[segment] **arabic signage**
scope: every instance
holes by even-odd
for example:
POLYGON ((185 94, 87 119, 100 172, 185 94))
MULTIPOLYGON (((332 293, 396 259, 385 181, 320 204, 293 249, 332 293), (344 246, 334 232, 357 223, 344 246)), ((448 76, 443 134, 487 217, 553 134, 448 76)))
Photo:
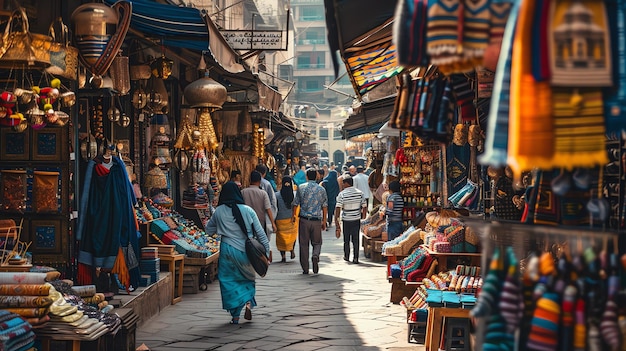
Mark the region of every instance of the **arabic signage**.
POLYGON ((220 32, 232 48, 236 50, 287 50, 283 42, 283 32, 276 30, 257 30, 253 31, 247 30, 225 30, 220 32))

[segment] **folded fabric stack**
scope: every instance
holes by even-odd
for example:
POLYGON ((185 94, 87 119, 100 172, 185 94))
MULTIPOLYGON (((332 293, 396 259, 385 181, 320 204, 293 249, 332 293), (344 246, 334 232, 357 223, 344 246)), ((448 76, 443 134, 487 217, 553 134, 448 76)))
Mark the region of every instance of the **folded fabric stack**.
POLYGON ((411 233, 415 231, 417 229, 413 226, 409 226, 403 233, 397 237, 384 243, 382 247, 382 252, 385 252, 386 248, 392 246, 399 245, 400 242, 408 237, 411 233))
POLYGON ((48 310, 53 301, 48 297, 51 285, 46 282, 58 279, 60 274, 57 270, 45 273, 21 272, 0 272, 0 308, 9 312, 20 315, 34 328, 41 327, 49 321, 48 310))
POLYGON ((472 266, 463 266, 459 265, 455 270, 428 275, 428 278, 422 279, 422 283, 411 297, 403 299, 403 304, 408 309, 423 308, 427 305, 431 307, 453 307, 472 308, 476 301, 476 292, 482 287, 482 279, 480 276, 480 267, 472 266))
POLYGON ((43 327, 35 331, 38 337, 45 337, 53 339, 57 338, 62 335, 71 336, 80 340, 90 341, 95 340, 107 333, 112 331, 117 333, 117 329, 110 329, 108 326, 93 315, 88 315, 84 310, 95 311, 100 315, 105 315, 105 314, 88 305, 78 305, 80 297, 69 297, 70 303, 54 287, 50 287, 49 297, 54 301, 49 308, 50 321, 43 327))
POLYGON ((158 277, 160 270, 160 258, 156 257, 158 258, 146 259, 141 258, 140 263, 140 270, 142 275, 146 275, 150 276, 150 282, 158 282, 158 277))
POLYGON ((422 248, 418 248, 410 255, 398 263, 402 271, 401 277, 407 281, 411 281, 414 282, 419 281, 428 276, 432 275, 437 265, 437 261, 436 258, 428 254, 426 250, 422 248))
MULTIPOLYGON (((71 288, 74 295, 81 298, 82 302, 95 308, 96 308, 104 313, 106 313, 113 309, 113 306, 108 304, 103 293, 96 293, 96 285, 87 285, 83 286, 74 286, 71 288)), ((68 299, 66 296, 66 300, 68 299)))
POLYGON ((0 310, 0 350, 21 351, 29 350, 33 347, 35 339, 35 335, 30 324, 25 319, 18 315, 5 310, 0 310))

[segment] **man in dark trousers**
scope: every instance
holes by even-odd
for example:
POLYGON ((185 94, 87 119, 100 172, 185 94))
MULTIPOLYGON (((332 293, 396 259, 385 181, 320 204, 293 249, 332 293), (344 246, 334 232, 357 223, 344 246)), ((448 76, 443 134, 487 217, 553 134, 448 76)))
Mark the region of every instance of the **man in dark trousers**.
POLYGON ((349 262, 350 248, 350 242, 353 246, 353 263, 358 264, 360 235, 360 220, 365 217, 367 210, 367 203, 362 192, 353 185, 353 178, 349 176, 344 176, 343 181, 343 189, 337 197, 335 212, 336 233, 336 237, 339 238, 342 231, 339 218, 343 221, 344 249, 344 260, 349 262))
POLYGON ((300 256, 300 263, 303 270, 303 274, 309 274, 309 243, 313 246, 312 256, 313 271, 316 275, 319 271, 319 260, 321 252, 322 238, 322 230, 326 230, 326 224, 328 201, 326 192, 324 188, 316 183, 317 173, 315 169, 309 168, 306 172, 307 182, 299 185, 296 195, 292 204, 292 223, 299 219, 298 239, 300 256), (296 218, 296 208, 300 206, 299 218, 296 218))

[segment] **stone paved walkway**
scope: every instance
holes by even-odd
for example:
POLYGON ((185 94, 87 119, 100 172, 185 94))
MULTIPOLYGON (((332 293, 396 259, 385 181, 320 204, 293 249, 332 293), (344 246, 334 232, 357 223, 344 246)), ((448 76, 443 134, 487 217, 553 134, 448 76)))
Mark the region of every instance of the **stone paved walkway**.
MULTIPOLYGON (((273 263, 266 278, 257 278, 257 307, 253 309, 253 321, 241 320, 240 325, 229 325, 230 315, 222 309, 218 281, 209 284, 207 292, 184 295, 182 302, 168 307, 158 315, 142 325, 137 332, 137 345, 144 343, 153 351, 250 350, 299 350, 303 351, 360 350, 423 350, 423 346, 407 342, 406 311, 403 307, 389 303, 390 285, 385 278, 386 263, 374 263, 364 257, 361 249, 361 264, 354 264, 343 261, 343 239, 336 239, 334 228, 323 233, 323 243, 319 274, 303 275, 297 258, 286 263, 273 263)), ((274 257, 280 259, 280 255, 274 247, 274 257)))

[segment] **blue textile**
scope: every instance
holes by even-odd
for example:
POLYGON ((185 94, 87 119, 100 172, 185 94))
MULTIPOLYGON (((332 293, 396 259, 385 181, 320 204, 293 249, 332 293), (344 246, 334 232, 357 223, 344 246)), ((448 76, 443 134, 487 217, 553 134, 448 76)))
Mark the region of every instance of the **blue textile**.
POLYGON ((218 261, 218 279, 220 283, 220 289, 223 309, 229 311, 232 317, 238 317, 247 302, 251 302, 252 307, 256 306, 255 295, 256 291, 255 284, 255 272, 247 257, 246 253, 222 241, 220 247, 220 255, 218 261))
POLYGON ((303 170, 299 170, 294 176, 293 179, 294 183, 298 186, 299 186, 302 184, 306 183, 306 175, 304 171, 303 170))
MULTIPOLYGON (((222 243, 225 242, 231 246, 245 253, 245 243, 247 236, 243 234, 239 225, 235 220, 231 208, 224 204, 217 207, 214 213, 206 226, 205 230, 207 234, 212 234, 217 233, 221 238, 222 243)), ((253 233, 250 228, 254 227, 254 233, 264 233, 264 230, 260 223, 256 214, 252 208, 246 205, 239 204, 238 206, 246 226, 248 233, 253 233)), ((266 235, 258 235, 259 242, 264 245, 268 254, 270 250, 269 242, 266 235)))
POLYGON ((308 182, 299 186, 293 203, 294 206, 300 206, 300 216, 305 217, 319 218, 321 219, 323 215, 322 208, 328 207, 328 200, 325 189, 318 184, 313 180, 309 180, 308 182))
POLYGON ((501 51, 498 62, 494 81, 492 97, 489 112, 485 143, 485 153, 479 157, 479 162, 484 165, 490 165, 496 167, 502 167, 506 165, 508 148, 509 111, 510 89, 510 79, 513 42, 520 4, 520 0, 515 0, 511 9, 503 37, 501 51))

